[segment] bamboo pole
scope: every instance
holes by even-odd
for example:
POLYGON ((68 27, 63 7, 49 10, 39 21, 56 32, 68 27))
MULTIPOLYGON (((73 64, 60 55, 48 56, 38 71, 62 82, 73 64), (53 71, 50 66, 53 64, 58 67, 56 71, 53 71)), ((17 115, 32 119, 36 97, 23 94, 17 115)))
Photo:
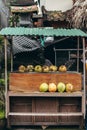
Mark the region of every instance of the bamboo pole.
POLYGON ((5 36, 4 41, 4 47, 5 59, 5 116, 7 119, 7 38, 5 36))
POLYGON ((86 53, 85 48, 85 38, 82 38, 83 48, 83 86, 84 96, 83 94, 84 98, 83 96, 84 100, 84 104, 83 102, 84 108, 83 112, 84 110, 84 118, 85 120, 86 110, 86 76, 85 63, 86 58, 85 57, 85 51, 86 53))
POLYGON ((12 39, 11 48, 11 73, 13 70, 13 54, 12 50, 13 46, 13 37, 10 39, 12 39))
POLYGON ((79 72, 79 43, 80 45, 79 40, 79 36, 77 39, 77 72, 79 72))

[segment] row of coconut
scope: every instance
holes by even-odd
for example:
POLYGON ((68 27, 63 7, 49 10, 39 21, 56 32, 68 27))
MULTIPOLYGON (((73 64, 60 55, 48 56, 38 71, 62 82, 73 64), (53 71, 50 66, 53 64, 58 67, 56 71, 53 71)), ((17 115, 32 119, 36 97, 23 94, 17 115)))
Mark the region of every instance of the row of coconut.
POLYGON ((39 89, 40 92, 73 92, 73 84, 69 83, 66 84, 62 82, 60 82, 56 85, 55 83, 50 83, 48 84, 44 82, 45 83, 40 84, 39 89))
POLYGON ((34 66, 32 65, 28 65, 25 67, 24 65, 20 65, 18 69, 19 72, 57 72, 55 71, 66 72, 67 71, 67 67, 65 65, 61 65, 58 67, 55 65, 48 66, 46 65, 42 65, 44 66, 38 65, 34 66))

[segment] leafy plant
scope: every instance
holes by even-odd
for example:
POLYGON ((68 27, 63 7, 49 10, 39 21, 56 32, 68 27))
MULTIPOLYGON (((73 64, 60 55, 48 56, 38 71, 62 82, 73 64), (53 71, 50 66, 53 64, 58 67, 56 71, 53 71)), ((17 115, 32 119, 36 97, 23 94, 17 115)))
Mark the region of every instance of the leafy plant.
POLYGON ((17 25, 19 22, 19 15, 17 14, 11 14, 9 18, 9 26, 12 27, 17 26, 17 25))
POLYGON ((4 117, 5 113, 4 115, 5 111, 5 80, 4 79, 0 79, 0 119, 4 117))
POLYGON ((4 119, 5 115, 5 111, 4 110, 0 110, 0 119, 4 119))
POLYGON ((1 86, 5 86, 5 81, 2 77, 0 80, 0 84, 1 86))
POLYGON ((3 109, 5 106, 5 100, 4 89, 0 88, 1 89, 0 92, 0 109, 3 109))

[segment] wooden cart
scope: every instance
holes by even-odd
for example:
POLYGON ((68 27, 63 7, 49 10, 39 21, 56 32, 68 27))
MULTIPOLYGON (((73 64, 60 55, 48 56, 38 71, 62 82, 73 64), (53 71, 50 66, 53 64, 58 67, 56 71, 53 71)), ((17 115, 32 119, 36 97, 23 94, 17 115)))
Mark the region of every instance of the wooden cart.
MULTIPOLYGON (((86 99, 85 78, 85 37, 87 37, 87 34, 86 34, 80 30, 76 29, 49 29, 31 28, 33 29, 25 28, 6 28, 1 30, 0 34, 4 35, 5 36, 5 83, 6 113, 7 123, 8 121, 8 126, 21 125, 39 125, 43 126, 56 125, 77 125, 81 126, 85 118, 86 108, 86 99), (8 86, 7 79, 7 37, 8 35, 12 36, 19 35, 37 35, 43 37, 43 36, 47 36, 66 37, 76 37, 77 39, 77 56, 78 54, 77 61, 77 72, 69 72, 62 74, 58 72, 59 73, 21 73, 23 74, 13 72, 13 68, 12 52, 11 55, 11 66, 10 81, 8 86), (45 92, 47 93, 42 93, 38 91, 38 84, 39 84, 44 81, 47 82, 53 82, 57 83, 59 79, 66 80, 64 81, 72 80, 70 81, 76 84, 74 84, 75 88, 75 91, 71 93, 65 93, 67 92, 62 93, 54 92, 56 93, 45 92), (79 73, 79 52, 80 48, 79 47, 79 39, 83 40, 82 41, 83 63, 83 73, 79 73), (83 81, 82 79, 83 76, 83 81)), ((56 63, 56 50, 55 52, 55 65, 56 63)))

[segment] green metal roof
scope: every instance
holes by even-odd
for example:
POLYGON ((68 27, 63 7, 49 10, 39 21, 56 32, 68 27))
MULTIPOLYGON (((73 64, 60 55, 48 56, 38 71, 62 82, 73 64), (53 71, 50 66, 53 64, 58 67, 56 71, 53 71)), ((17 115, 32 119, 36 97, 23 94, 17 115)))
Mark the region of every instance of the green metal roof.
POLYGON ((61 29, 63 28, 59 29, 45 28, 32 28, 18 27, 5 27, 7 28, 3 28, 0 32, 0 35, 4 35, 8 36, 6 35, 14 36, 21 35, 19 36, 26 35, 31 35, 46 36, 76 36, 87 37, 87 34, 81 30, 79 29, 61 29))

